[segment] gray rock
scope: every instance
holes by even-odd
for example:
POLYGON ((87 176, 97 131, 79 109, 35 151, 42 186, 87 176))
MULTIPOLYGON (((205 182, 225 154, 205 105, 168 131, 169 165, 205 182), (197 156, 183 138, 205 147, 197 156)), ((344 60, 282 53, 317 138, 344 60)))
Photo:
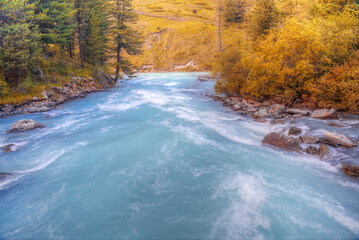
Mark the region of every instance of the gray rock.
POLYGON ((309 144, 315 144, 319 142, 319 139, 311 135, 307 134, 304 134, 306 135, 300 137, 303 141, 304 143, 309 144))
POLYGON ((286 111, 288 114, 297 115, 304 116, 308 116, 313 112, 309 110, 304 110, 300 109, 290 108, 291 109, 287 109, 286 111))
POLYGON ((294 126, 290 128, 288 132, 288 135, 298 135, 302 133, 302 130, 301 129, 294 126))
POLYGON ((335 109, 329 109, 331 110, 325 109, 318 109, 320 110, 315 110, 311 115, 312 118, 323 119, 337 119, 338 117, 336 112, 335 109))
POLYGON ((261 107, 259 111, 255 113, 254 114, 255 117, 253 118, 264 118, 268 117, 268 111, 269 109, 265 107, 261 107))
POLYGON ((301 148, 298 142, 293 138, 285 135, 281 133, 277 133, 273 132, 265 136, 263 140, 262 139, 262 144, 265 144, 274 146, 282 149, 294 151, 299 152, 301 151, 301 148))
POLYGON ((324 136, 325 139, 336 144, 340 146, 346 147, 350 148, 358 146, 357 145, 353 140, 346 136, 345 135, 333 132, 325 131, 324 136))
POLYGON ((14 123, 10 128, 8 132, 9 133, 23 132, 28 131, 39 128, 44 128, 46 127, 42 124, 33 120, 29 119, 24 119, 26 120, 21 120, 14 123))
POLYGON ((272 125, 281 124, 285 124, 286 122, 286 120, 280 119, 274 119, 270 121, 271 126, 272 125))

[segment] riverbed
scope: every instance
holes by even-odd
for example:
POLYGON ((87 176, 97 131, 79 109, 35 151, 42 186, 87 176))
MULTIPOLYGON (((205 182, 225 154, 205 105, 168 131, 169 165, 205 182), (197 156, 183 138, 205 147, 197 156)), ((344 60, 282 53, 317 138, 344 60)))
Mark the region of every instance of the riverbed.
MULTIPOLYGON (((345 176, 338 167, 342 161, 358 162, 357 150, 336 153, 334 160, 329 162, 321 161, 315 156, 287 152, 263 146, 261 142, 265 134, 286 127, 257 122, 233 112, 205 95, 213 93, 214 82, 204 82, 196 80, 201 73, 144 73, 129 81, 120 81, 118 87, 104 92, 93 93, 85 98, 62 105, 61 109, 43 113, 21 115, 0 119, 0 146, 13 143, 15 151, 9 154, 0 153, 0 172, 9 172, 13 175, 0 181, 0 238, 5 239, 354 239, 359 237, 359 180, 345 176), (45 124, 46 128, 23 133, 5 134, 14 121, 30 118, 45 124)), ((320 120, 297 120, 293 124, 307 131, 319 134, 332 128, 320 120)), ((354 137, 359 135, 359 125, 348 120, 340 131, 354 137)))

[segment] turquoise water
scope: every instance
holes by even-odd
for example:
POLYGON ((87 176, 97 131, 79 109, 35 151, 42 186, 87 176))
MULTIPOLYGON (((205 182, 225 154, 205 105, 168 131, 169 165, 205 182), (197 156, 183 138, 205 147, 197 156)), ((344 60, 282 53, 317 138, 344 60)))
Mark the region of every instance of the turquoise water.
POLYGON ((168 74, 143 74, 133 80, 119 83, 119 87, 108 91, 92 94, 85 98, 63 105, 62 109, 44 113, 0 119, 0 146, 15 142, 17 151, 10 154, 0 153, 0 172, 11 172, 16 174, 0 182, 0 239, 329 239, 355 239, 359 232, 359 181, 344 176, 335 166, 312 157, 284 152, 261 146, 262 137, 275 128, 265 124, 256 123, 222 107, 221 103, 212 101, 203 94, 213 92, 213 82, 200 82, 196 80, 199 74, 189 73, 172 73, 168 74), (44 123, 48 128, 18 134, 5 134, 13 121, 30 118, 44 123))

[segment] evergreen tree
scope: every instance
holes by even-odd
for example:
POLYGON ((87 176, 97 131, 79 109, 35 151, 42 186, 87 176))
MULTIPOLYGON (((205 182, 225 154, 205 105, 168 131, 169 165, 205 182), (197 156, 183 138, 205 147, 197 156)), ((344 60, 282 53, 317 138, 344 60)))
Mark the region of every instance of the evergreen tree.
POLYGON ((107 33, 109 25, 107 16, 106 15, 107 10, 104 0, 92 0, 90 6, 91 12, 90 10, 89 29, 89 33, 87 42, 88 60, 89 63, 97 66, 98 64, 103 65, 106 61, 107 44, 108 42, 107 33))
POLYGON ((115 45, 116 59, 116 65, 115 82, 119 79, 120 74, 120 70, 125 74, 131 76, 133 73, 134 68, 132 64, 127 60, 122 57, 121 53, 124 51, 130 55, 135 55, 140 53, 141 45, 140 34, 131 27, 128 23, 135 22, 136 16, 131 4, 131 0, 114 0, 109 3, 109 19, 111 20, 110 31, 113 37, 113 41, 115 45))
POLYGON ((225 6, 225 10, 224 12, 226 24, 231 23, 238 23, 238 24, 242 22, 244 17, 244 8, 242 0, 227 0, 225 6))
POLYGON ((36 21, 40 31, 41 35, 41 41, 45 46, 51 44, 69 47, 71 45, 74 28, 73 18, 75 13, 74 6, 73 2, 69 0, 58 0, 54 1, 48 0, 39 0, 36 9, 36 21))
POLYGON ((250 36, 255 40, 267 33, 269 29, 273 27, 276 23, 278 19, 278 11, 276 6, 274 0, 257 0, 253 8, 250 13, 249 22, 248 28, 250 36))

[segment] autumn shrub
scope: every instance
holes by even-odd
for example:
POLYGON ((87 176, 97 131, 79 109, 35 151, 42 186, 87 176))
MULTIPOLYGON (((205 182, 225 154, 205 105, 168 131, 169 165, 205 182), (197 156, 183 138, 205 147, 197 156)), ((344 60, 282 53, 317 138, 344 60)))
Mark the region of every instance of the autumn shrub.
POLYGON ((7 83, 4 79, 3 75, 0 71, 0 98, 7 96, 10 92, 10 89, 7 83))
POLYGON ((320 78, 308 84, 308 90, 311 94, 312 100, 317 103, 319 107, 334 108, 342 110, 348 110, 359 111, 359 52, 356 52, 355 56, 342 65, 336 65, 330 69, 331 70, 320 78))
POLYGON ((305 92, 305 86, 308 81, 314 79, 325 71, 330 63, 329 59, 325 55, 325 48, 321 41, 320 37, 316 31, 308 26, 308 24, 302 23, 295 19, 291 19, 283 28, 277 29, 272 31, 265 40, 260 42, 254 53, 250 53, 242 59, 242 63, 249 71, 243 93, 253 96, 261 100, 272 98, 278 98, 285 102, 291 102, 301 97, 305 92))

